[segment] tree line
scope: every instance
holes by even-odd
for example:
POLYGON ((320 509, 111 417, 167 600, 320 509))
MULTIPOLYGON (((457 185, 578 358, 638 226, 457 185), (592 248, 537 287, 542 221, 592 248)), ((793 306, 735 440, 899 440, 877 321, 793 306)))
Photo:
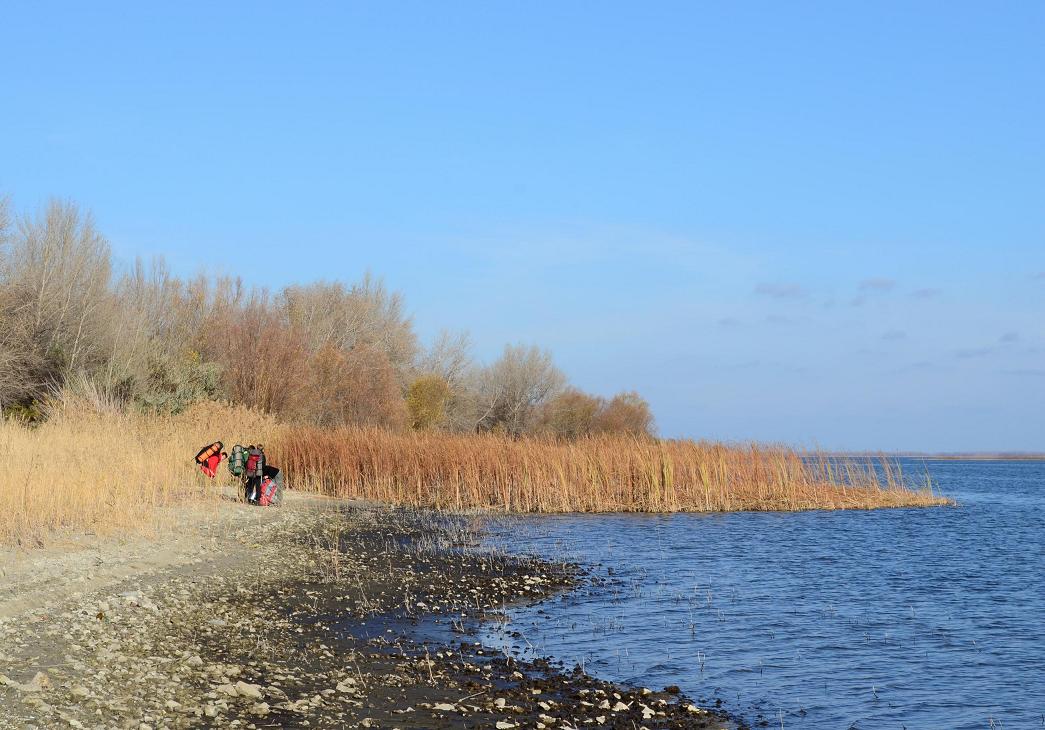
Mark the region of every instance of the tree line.
POLYGON ((543 434, 569 439, 604 431, 652 436, 655 424, 648 402, 632 391, 604 399, 572 387, 547 350, 531 345, 506 345, 500 357, 488 364, 476 362, 467 333, 443 331, 427 348, 420 343, 402 296, 368 274, 355 283, 323 282, 290 285, 278 291, 246 286, 239 278, 201 275, 186 279, 173 276, 162 260, 137 261, 121 272, 114 265, 109 246, 90 215, 71 202, 54 200, 32 215, 15 215, 7 199, 0 199, 0 406, 5 416, 36 420, 46 417, 47 403, 63 394, 89 398, 99 407, 174 414, 198 399, 224 399, 293 420, 321 426, 360 424, 403 430, 494 431, 510 435, 543 434))

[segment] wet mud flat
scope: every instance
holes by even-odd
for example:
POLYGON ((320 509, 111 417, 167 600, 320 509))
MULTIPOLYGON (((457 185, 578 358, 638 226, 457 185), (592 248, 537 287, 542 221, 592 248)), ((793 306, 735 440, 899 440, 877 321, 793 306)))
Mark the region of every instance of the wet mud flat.
POLYGON ((739 725, 725 716, 696 707, 674 687, 658 690, 614 685, 543 659, 524 661, 481 646, 474 633, 482 621, 505 621, 504 609, 518 602, 538 602, 590 579, 579 566, 501 554, 476 547, 477 522, 416 511, 353 509, 303 515, 225 548, 248 551, 249 559, 233 572, 201 578, 189 572, 99 600, 85 596, 84 604, 20 632, 1 633, 0 727, 184 727, 581 728, 725 728, 739 725))

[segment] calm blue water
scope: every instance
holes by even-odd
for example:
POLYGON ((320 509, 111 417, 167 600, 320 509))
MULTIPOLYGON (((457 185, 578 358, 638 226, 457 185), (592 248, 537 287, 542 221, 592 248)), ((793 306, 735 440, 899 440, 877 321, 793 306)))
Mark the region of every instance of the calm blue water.
POLYGON ((678 685, 697 699, 716 700, 754 725, 762 718, 775 728, 1045 728, 1045 462, 929 462, 928 468, 943 492, 961 501, 959 508, 841 512, 649 516, 614 515, 516 518, 493 536, 511 548, 598 565, 597 573, 613 578, 610 586, 585 589, 537 606, 510 610, 511 626, 526 638, 519 641, 493 631, 486 642, 584 664, 590 673, 647 686, 678 685))

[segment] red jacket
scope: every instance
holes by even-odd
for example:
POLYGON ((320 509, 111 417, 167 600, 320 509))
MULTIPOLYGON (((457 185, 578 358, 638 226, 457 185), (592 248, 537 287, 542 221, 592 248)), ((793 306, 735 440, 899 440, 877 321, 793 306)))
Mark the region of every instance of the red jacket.
POLYGON ((200 466, 204 474, 211 478, 215 477, 217 469, 222 460, 222 456, 219 454, 214 454, 206 459, 200 466))

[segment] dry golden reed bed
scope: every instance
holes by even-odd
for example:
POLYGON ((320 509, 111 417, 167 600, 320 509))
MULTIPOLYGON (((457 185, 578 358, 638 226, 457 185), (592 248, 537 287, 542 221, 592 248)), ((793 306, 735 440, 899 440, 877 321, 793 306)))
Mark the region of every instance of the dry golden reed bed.
POLYGON ((495 435, 458 435, 435 433, 395 433, 373 429, 345 428, 327 429, 283 429, 268 449, 275 462, 285 469, 290 483, 337 496, 364 498, 381 502, 448 509, 488 508, 524 512, 645 512, 840 509, 942 505, 950 502, 934 494, 929 484, 912 490, 892 464, 882 459, 877 473, 871 462, 806 457, 783 447, 733 446, 705 442, 656 440, 619 436, 599 436, 566 443, 543 439, 511 439, 495 435))
POLYGON ((129 415, 113 411, 100 413, 85 405, 73 403, 64 405, 46 422, 31 429, 16 421, 0 421, 0 543, 33 545, 63 532, 149 532, 158 527, 164 514, 161 508, 182 500, 216 498, 218 490, 191 463, 197 449, 219 437, 225 440, 257 438, 274 430, 274 422, 247 410, 205 403, 175 417, 129 415))
POLYGON ((925 506, 948 503, 928 490, 913 491, 904 487, 902 478, 887 467, 881 480, 868 463, 810 460, 789 449, 605 436, 568 443, 539 439, 514 440, 499 436, 392 432, 375 429, 343 428, 324 430, 277 424, 272 418, 241 408, 204 402, 173 418, 97 411, 74 402, 63 405, 42 425, 32 428, 13 421, 0 422, 0 544, 34 545, 63 532, 150 532, 172 513, 164 508, 185 500, 217 499, 217 484, 232 481, 223 469, 216 482, 204 478, 191 461, 198 448, 216 439, 232 444, 265 443, 271 462, 285 469, 290 487, 346 497, 359 497, 387 503, 451 509, 483 508, 508 511, 547 512, 788 510, 925 506))

